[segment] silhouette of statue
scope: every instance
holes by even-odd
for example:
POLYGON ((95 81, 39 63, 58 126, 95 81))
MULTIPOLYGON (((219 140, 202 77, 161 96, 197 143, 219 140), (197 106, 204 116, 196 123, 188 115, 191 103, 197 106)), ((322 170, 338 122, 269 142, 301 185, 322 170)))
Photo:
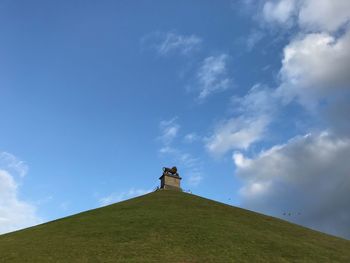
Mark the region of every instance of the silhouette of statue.
POLYGON ((175 166, 171 168, 163 167, 163 174, 166 175, 176 176, 179 177, 179 174, 177 172, 177 166, 176 168, 175 166))

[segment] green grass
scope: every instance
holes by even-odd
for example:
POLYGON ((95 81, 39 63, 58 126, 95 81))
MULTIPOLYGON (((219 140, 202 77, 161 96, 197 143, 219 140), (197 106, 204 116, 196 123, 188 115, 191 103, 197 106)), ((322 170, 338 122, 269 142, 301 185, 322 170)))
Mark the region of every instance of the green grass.
POLYGON ((47 262, 205 262, 350 262, 350 241, 327 235, 274 218, 230 206, 192 195, 180 192, 163 190, 102 208, 89 211, 34 227, 0 236, 0 262, 31 262, 36 263, 47 262))

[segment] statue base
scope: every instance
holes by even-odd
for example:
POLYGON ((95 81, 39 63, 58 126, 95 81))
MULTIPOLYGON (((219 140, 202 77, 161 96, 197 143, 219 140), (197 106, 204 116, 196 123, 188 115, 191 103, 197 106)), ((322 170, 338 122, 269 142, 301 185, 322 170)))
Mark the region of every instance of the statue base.
POLYGON ((173 190, 182 191, 181 187, 180 186, 180 182, 182 178, 179 176, 172 175, 168 174, 164 174, 159 178, 161 181, 160 189, 173 190))

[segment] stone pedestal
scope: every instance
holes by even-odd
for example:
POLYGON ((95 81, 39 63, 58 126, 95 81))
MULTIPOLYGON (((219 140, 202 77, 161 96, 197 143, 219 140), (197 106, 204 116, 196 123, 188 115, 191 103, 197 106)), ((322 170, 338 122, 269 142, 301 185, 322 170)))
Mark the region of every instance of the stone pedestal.
POLYGON ((181 187, 180 186, 180 182, 182 178, 179 176, 168 174, 164 174, 159 178, 161 181, 160 189, 175 190, 182 191, 181 187))

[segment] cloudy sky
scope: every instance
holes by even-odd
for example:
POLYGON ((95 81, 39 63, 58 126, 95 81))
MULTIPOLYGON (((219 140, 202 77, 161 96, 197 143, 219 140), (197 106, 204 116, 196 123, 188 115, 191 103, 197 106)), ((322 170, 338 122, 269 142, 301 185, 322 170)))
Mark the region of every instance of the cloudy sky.
POLYGON ((6 1, 0 3, 0 151, 0 234, 147 193, 155 189, 163 166, 178 166, 184 190, 222 202, 282 218, 314 229, 350 239, 350 0, 303 0, 151 1, 29 1, 6 1))

